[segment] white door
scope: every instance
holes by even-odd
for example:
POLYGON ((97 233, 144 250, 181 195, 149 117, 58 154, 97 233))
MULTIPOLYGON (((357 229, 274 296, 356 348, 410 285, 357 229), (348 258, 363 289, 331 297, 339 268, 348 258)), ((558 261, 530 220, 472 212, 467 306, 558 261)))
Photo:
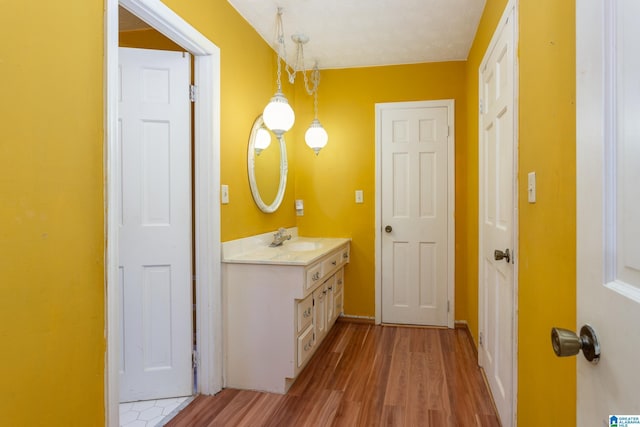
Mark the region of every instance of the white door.
POLYGON ((453 195, 450 184, 450 167, 452 140, 450 134, 453 105, 440 102, 418 102, 412 103, 384 104, 380 105, 381 171, 382 278, 382 322, 389 323, 447 326, 450 276, 449 229, 452 218, 449 211, 449 200, 453 195))
POLYGON ((192 345, 192 263, 190 109, 189 93, 190 77, 190 56, 184 53, 120 48, 119 53, 120 85, 119 122, 122 204, 119 237, 121 312, 120 401, 153 399, 188 395, 192 393, 191 349, 192 345))
POLYGON ((516 299, 514 258, 515 186, 514 149, 516 144, 514 129, 515 118, 514 103, 514 18, 512 13, 498 27, 481 65, 479 86, 481 105, 480 118, 479 177, 480 185, 479 220, 479 364, 484 368, 503 426, 512 426, 514 392, 514 332, 516 299), (496 249, 505 253, 509 249, 509 257, 496 256, 496 249))
MULTIPOLYGON (((640 57, 637 50, 640 45, 640 3, 636 0, 592 1, 576 1, 577 124, 577 328, 590 323, 600 340, 601 356, 599 363, 594 365, 578 354, 577 367, 577 425, 588 427, 610 426, 609 415, 640 415, 640 274, 640 86, 637 79, 640 74, 640 57)), ((625 424, 621 419, 617 425, 640 425, 637 417, 635 423, 625 424)))

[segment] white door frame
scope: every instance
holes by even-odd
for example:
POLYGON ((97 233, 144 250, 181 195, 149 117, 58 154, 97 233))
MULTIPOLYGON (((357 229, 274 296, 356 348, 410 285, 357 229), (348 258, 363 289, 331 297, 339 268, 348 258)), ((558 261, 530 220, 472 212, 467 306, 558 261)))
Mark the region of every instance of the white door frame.
POLYGON ((220 208, 219 204, 220 174, 220 49, 161 2, 153 0, 106 0, 105 27, 105 209, 106 233, 105 266, 106 295, 105 320, 107 345, 105 357, 105 424, 110 427, 119 426, 119 390, 120 304, 118 284, 118 213, 120 204, 118 136, 118 5, 122 6, 195 56, 195 84, 198 89, 198 98, 195 104, 195 145, 194 152, 195 224, 196 336, 198 350, 197 391, 202 394, 213 394, 222 389, 222 346, 220 208))
MULTIPOLYGON (((518 50, 519 30, 518 0, 509 0, 484 55, 478 71, 479 80, 478 91, 479 97, 481 97, 482 79, 482 70, 500 35, 502 27, 506 24, 509 16, 513 11, 514 28, 513 83, 513 110, 514 114, 513 133, 514 142, 513 153, 513 163, 514 167, 513 178, 513 216, 512 220, 513 228, 513 305, 512 380, 513 400, 512 419, 508 425, 504 419, 505 425, 517 426, 517 422, 518 350, 518 283, 519 261, 518 180, 519 167, 518 160, 518 151, 519 107, 517 102, 519 90, 519 75, 517 55, 518 50)), ((482 160, 479 155, 478 161, 479 169, 479 180, 478 184, 479 198, 478 223, 479 229, 478 252, 478 324, 480 329, 484 314, 481 302, 481 294, 482 272, 481 265, 483 261, 482 244, 482 221, 480 213, 483 209, 482 178, 481 174, 482 168, 482 160)), ((479 154, 480 152, 480 139, 483 132, 481 114, 479 110, 478 115, 478 122, 479 154)))
POLYGON ((448 145, 448 155, 447 196, 448 200, 447 213, 448 220, 447 241, 448 246, 447 261, 447 289, 449 305, 447 324, 449 328, 454 328, 455 286, 455 128, 454 99, 441 100, 383 103, 376 103, 375 108, 376 121, 375 138, 375 171, 376 175, 375 182, 375 195, 376 199, 375 210, 375 323, 380 325, 382 312, 382 196, 382 110, 390 108, 425 108, 444 107, 448 109, 447 119, 449 128, 448 145))

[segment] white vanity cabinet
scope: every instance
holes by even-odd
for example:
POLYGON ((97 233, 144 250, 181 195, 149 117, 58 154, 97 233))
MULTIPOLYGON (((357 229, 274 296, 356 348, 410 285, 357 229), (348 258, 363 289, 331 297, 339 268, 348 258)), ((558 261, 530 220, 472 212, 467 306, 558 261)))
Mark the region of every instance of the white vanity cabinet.
POLYGON ((223 314, 224 318, 225 382, 226 387, 285 393, 316 350, 337 318, 342 312, 344 267, 349 261, 350 243, 348 239, 330 239, 333 244, 321 244, 315 253, 289 251, 286 255, 286 246, 279 251, 278 260, 271 258, 269 262, 259 262, 246 254, 236 257, 223 257, 223 314))

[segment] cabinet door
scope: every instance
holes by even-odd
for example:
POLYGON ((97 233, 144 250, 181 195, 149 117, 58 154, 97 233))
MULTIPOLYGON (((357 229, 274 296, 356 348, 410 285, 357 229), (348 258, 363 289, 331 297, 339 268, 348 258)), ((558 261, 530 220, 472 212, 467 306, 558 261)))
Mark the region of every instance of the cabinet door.
POLYGON ((327 288, 326 283, 318 287, 319 288, 313 293, 314 303, 314 323, 316 334, 316 339, 318 343, 323 339, 327 329, 327 288))
POLYGON ((335 314, 333 299, 335 292, 336 276, 334 273, 331 278, 327 280, 326 284, 327 288, 326 300, 327 312, 327 330, 329 330, 333 324, 335 320, 335 314))
POLYGON ((334 322, 343 312, 343 292, 341 291, 336 293, 333 297, 334 313, 334 322))

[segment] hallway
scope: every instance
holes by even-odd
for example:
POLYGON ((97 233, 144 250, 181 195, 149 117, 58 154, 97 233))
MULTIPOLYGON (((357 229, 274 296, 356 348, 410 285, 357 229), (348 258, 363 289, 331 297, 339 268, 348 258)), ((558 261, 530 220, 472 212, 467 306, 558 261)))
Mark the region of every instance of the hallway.
POLYGON ((467 331, 461 328, 455 330, 384 326, 338 321, 308 365, 286 395, 227 389, 215 396, 199 396, 167 425, 172 427, 195 426, 363 426, 380 425, 403 426, 500 426, 489 393, 477 364, 477 357, 467 331))

